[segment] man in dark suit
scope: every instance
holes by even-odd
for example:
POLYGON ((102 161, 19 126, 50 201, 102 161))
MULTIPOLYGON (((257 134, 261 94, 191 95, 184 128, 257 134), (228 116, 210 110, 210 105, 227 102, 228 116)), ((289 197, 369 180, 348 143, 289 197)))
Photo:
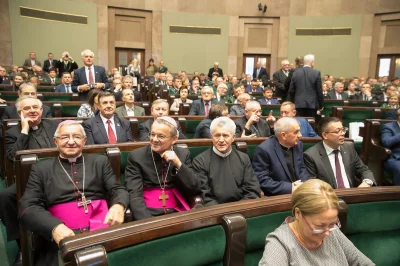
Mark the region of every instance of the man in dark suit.
POLYGON ((263 90, 259 85, 259 81, 257 79, 253 79, 251 82, 251 86, 246 88, 246 92, 248 93, 253 92, 263 92, 263 90))
POLYGON ((12 85, 8 86, 3 88, 3 91, 12 91, 16 92, 18 91, 20 86, 24 83, 24 76, 23 76, 20 74, 16 74, 13 78, 12 85))
POLYGON ((5 68, 1 66, 0 67, 0 84, 11 85, 11 83, 10 76, 7 76, 7 73, 5 68))
MULTIPOLYGON (((20 125, 12 127, 6 131, 5 135, 6 149, 6 158, 12 162, 14 162, 15 154, 17 151, 22 150, 48 148, 56 147, 52 139, 55 133, 59 121, 41 120, 43 110, 41 101, 37 99, 29 97, 23 97, 18 99, 16 105, 19 108, 17 112, 21 121, 20 125)), ((16 240, 19 245, 19 228, 17 204, 17 196, 16 185, 14 184, 0 192, 0 218, 7 230, 7 240, 10 241, 16 240)), ((19 253, 13 265, 21 265, 21 254, 19 253)))
POLYGON ((281 61, 281 69, 277 70, 273 75, 273 81, 275 85, 275 97, 280 97, 284 102, 286 99, 288 90, 285 87, 285 82, 288 77, 289 73, 289 61, 286 59, 281 61))
POLYGON ((314 65, 314 55, 309 54, 309 55, 304 56, 304 67, 294 72, 291 82, 289 90, 289 97, 290 101, 296 105, 296 111, 299 116, 310 117, 316 117, 317 111, 323 108, 323 104, 324 102, 322 90, 321 76, 320 71, 313 69, 314 65))
POLYGON ((145 116, 145 111, 142 107, 134 105, 135 100, 134 93, 131 89, 127 88, 122 90, 122 100, 124 103, 124 105, 117 108, 115 112, 118 116, 122 117, 131 116, 145 116))
POLYGON ((30 54, 29 58, 24 61, 23 68, 25 70, 29 73, 27 74, 32 74, 33 72, 33 68, 34 66, 38 66, 41 67, 41 63, 36 59, 36 54, 34 52, 30 52, 30 54))
POLYGON ((77 69, 78 69, 78 65, 77 64, 69 54, 66 50, 65 52, 63 52, 61 59, 56 62, 56 67, 58 70, 59 75, 58 73, 59 78, 61 78, 62 73, 67 72, 71 73, 72 72, 77 69))
MULTIPOLYGON (((152 117, 148 120, 139 124, 139 141, 146 141, 150 140, 149 133, 151 132, 151 128, 155 120, 160 117, 169 115, 169 109, 170 111, 169 105, 167 101, 163 99, 158 99, 152 103, 151 109, 151 113, 152 117)), ((178 139, 186 139, 186 137, 183 133, 179 123, 177 123, 178 135, 178 139)))
POLYGON ((141 94, 140 91, 134 89, 133 86, 133 77, 129 75, 125 75, 127 76, 124 76, 121 82, 122 87, 121 88, 120 90, 116 91, 116 87, 115 86, 113 92, 116 98, 116 101, 122 101, 122 90, 125 89, 131 89, 134 93, 134 98, 136 102, 141 102, 142 100, 141 94))
POLYGON ((393 179, 393 185, 400 185, 400 129, 399 125, 400 117, 400 109, 396 109, 398 110, 394 110, 397 117, 396 121, 389 123, 383 124, 381 127, 381 142, 384 147, 391 150, 391 155, 386 161, 384 165, 386 171, 391 172, 393 179))
POLYGON ((273 124, 275 120, 271 113, 269 117, 265 120, 260 117, 262 112, 262 110, 259 102, 255 101, 247 101, 245 108, 245 115, 242 117, 234 120, 236 127, 236 137, 268 137, 273 135, 273 124))
POLYGON ((354 100, 371 101, 377 100, 376 95, 371 93, 371 88, 370 84, 366 83, 364 83, 361 87, 361 92, 357 94, 356 93, 353 97, 354 100))
POLYGON ((330 90, 327 94, 327 99, 342 100, 347 101, 345 100, 349 100, 349 96, 348 96, 347 92, 344 92, 344 84, 340 82, 336 82, 334 86, 334 90, 330 90))
POLYGON ((210 110, 209 116, 202 120, 196 128, 194 137, 195 139, 200 138, 206 138, 210 139, 211 137, 210 126, 213 120, 219 117, 224 116, 228 116, 228 108, 226 105, 219 103, 215 103, 217 104, 213 104, 210 110))
POLYGON ((304 60, 302 56, 299 56, 295 58, 295 68, 290 68, 288 76, 284 83, 284 85, 286 92, 286 97, 285 101, 288 97, 288 95, 287 94, 289 90, 291 81, 293 76, 293 74, 296 70, 301 69, 304 65, 304 60))
POLYGON ((61 83, 60 77, 59 79, 57 76, 56 71, 55 69, 51 69, 49 72, 48 76, 44 78, 44 80, 42 82, 43 85, 52 85, 54 86, 61 83))
POLYGON ((258 100, 262 106, 263 105, 280 104, 280 103, 277 99, 273 98, 273 91, 271 87, 267 86, 268 87, 265 87, 263 91, 263 95, 264 97, 258 100))
POLYGON ((86 143, 87 145, 94 144, 113 144, 125 142, 129 142, 133 141, 130 125, 129 121, 122 118, 120 118, 116 115, 114 113, 116 106, 115 97, 112 93, 108 92, 101 92, 98 97, 98 107, 100 112, 95 117, 85 121, 83 124, 86 134, 87 139, 86 143))
POLYGON ((56 70, 56 62, 57 64, 56 60, 53 59, 53 55, 52 53, 48 53, 48 59, 44 61, 43 68, 43 69, 47 74, 51 69, 56 70))
POLYGON ((74 73, 74 78, 72 84, 72 88, 73 92, 79 93, 79 101, 86 101, 88 96, 88 92, 92 89, 99 89, 104 90, 109 87, 108 79, 104 67, 98 66, 93 65, 94 61, 94 53, 87 49, 82 52, 82 56, 84 67, 77 69, 74 73))
POLYGON ((330 184, 334 188, 371 187, 375 182, 375 180, 372 173, 359 157, 352 142, 344 142, 346 130, 339 118, 334 117, 322 118, 319 127, 323 141, 308 149, 304 154, 304 159, 306 167, 310 176, 311 177, 320 179, 330 184))
POLYGON ((261 62, 259 60, 256 64, 256 66, 253 71, 253 76, 252 74, 253 79, 262 80, 263 86, 267 86, 268 84, 269 76, 265 68, 261 66, 261 62))
POLYGON ((206 86, 202 88, 201 93, 201 99, 195 100, 193 101, 192 106, 190 110, 189 115, 191 115, 208 116, 210 108, 211 108, 212 104, 217 103, 217 101, 212 97, 214 97, 214 93, 212 87, 208 86, 206 86))
POLYGON ((274 128, 276 136, 272 136, 257 147, 253 157, 253 165, 254 171, 260 183, 260 187, 266 196, 271 196, 285 194, 290 194, 296 190, 302 183, 309 179, 309 176, 303 161, 303 145, 299 138, 301 137, 299 123, 293 118, 284 117, 279 119, 276 123, 274 128))
POLYGON ((208 76, 211 81, 212 78, 214 73, 217 73, 219 77, 223 77, 223 71, 220 67, 219 69, 219 63, 217 62, 215 62, 213 67, 209 69, 208 76))
POLYGON ((55 88, 55 92, 69 93, 73 93, 71 84, 72 80, 71 74, 68 72, 64 72, 62 75, 62 84, 57 85, 55 88))
POLYGON ((376 100, 379 101, 383 101, 388 102, 391 94, 396 93, 395 87, 393 85, 389 85, 385 87, 384 88, 384 92, 380 95, 376 95, 376 100))

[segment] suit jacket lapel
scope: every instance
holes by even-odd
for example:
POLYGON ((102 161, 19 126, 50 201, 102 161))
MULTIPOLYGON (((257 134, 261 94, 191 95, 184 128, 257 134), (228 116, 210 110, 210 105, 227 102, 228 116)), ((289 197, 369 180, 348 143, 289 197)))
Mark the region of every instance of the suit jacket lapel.
POLYGON ((99 129, 103 136, 103 137, 106 141, 107 144, 108 142, 108 137, 105 126, 103 123, 102 119, 101 119, 100 115, 96 115, 95 118, 96 116, 96 123, 99 129))
MULTIPOLYGON (((121 108, 121 112, 125 118, 125 116, 129 116, 128 115, 127 111, 124 104, 121 108)), ((136 113, 135 114, 136 116, 136 113)))
POLYGON ((325 167, 326 171, 328 174, 328 178, 329 178, 331 182, 329 183, 333 184, 335 189, 337 188, 337 184, 336 180, 329 158, 323 145, 322 142, 318 144, 319 146, 319 151, 321 158, 321 160, 325 167))
POLYGON ((285 161, 282 149, 277 139, 275 137, 275 142, 274 149, 278 159, 280 162, 283 168, 284 169, 287 176, 288 180, 291 180, 289 172, 285 161))
POLYGON ((114 122, 116 131, 117 142, 121 137, 122 135, 120 122, 117 116, 115 114, 113 118, 114 122))

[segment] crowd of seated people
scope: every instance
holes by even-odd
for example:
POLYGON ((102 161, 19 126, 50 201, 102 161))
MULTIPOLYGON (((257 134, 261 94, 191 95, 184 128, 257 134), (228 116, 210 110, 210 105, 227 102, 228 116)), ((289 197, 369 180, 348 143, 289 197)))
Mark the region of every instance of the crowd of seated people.
MULTIPOLYGON (((21 68, 13 68, 8 76, 4 68, 0 67, 2 90, 17 91, 19 97, 16 103, 7 107, 2 119, 19 118, 21 123, 5 132, 6 159, 13 163, 17 150, 57 147, 59 156, 48 161, 37 163, 32 169, 27 187, 18 209, 15 183, 0 192, 0 218, 7 230, 7 241, 19 240, 18 220, 28 229, 43 236, 49 243, 37 263, 53 265, 60 241, 66 237, 120 223, 125 209, 130 207, 134 220, 190 210, 189 200, 200 194, 204 206, 258 198, 262 195, 271 196, 294 193, 311 179, 321 179, 334 188, 369 187, 377 185, 372 173, 356 153, 353 143, 344 141, 347 130, 338 118, 322 118, 316 133, 304 117, 296 117, 296 105, 287 99, 286 79, 291 75, 289 60, 283 60, 281 69, 275 72, 271 83, 264 77, 269 74, 257 63, 254 73, 241 79, 229 74, 224 75, 217 61, 206 75, 202 73, 189 77, 184 70, 173 76, 161 60, 157 68, 152 58, 144 70, 157 91, 152 91, 157 97, 163 89, 176 98, 171 105, 164 99, 157 99, 151 103, 151 118, 139 124, 139 141, 149 141, 148 146, 129 152, 125 174, 126 187, 119 185, 107 159, 102 155, 91 156, 81 153, 84 145, 134 142, 128 119, 123 118, 144 116, 144 109, 133 103, 143 101, 140 89, 140 67, 134 59, 128 67, 128 73, 124 76, 115 68, 108 75, 104 67, 94 65, 94 52, 85 49, 81 54, 83 66, 79 68, 67 51, 63 53, 60 60, 54 60, 50 52, 43 68, 33 52, 21 68), (37 98, 37 89, 42 84, 53 86, 55 92, 77 93, 82 104, 76 116, 88 118, 81 124, 72 121, 44 120, 40 118, 51 116, 49 108, 37 98), (177 140, 186 138, 178 122, 169 113, 179 113, 179 106, 184 103, 191 104, 189 115, 206 116, 196 129, 195 138, 210 138, 213 146, 192 159, 188 150, 175 145, 177 140), (252 159, 232 145, 236 138, 268 137, 256 149, 252 159), (280 105, 280 118, 273 117, 272 110, 267 117, 261 117, 263 105, 280 105), (304 152, 300 137, 320 137, 321 141, 304 152), (92 227, 87 218, 96 213, 97 207, 103 210, 97 226, 92 227), (77 214, 78 224, 64 214, 67 210, 77 214), (229 115, 240 117, 233 120, 229 117, 228 104, 233 104, 229 115), (29 82, 29 78, 36 78, 36 84, 29 82), (48 181, 53 176, 57 176, 56 180, 48 181), (121 100, 124 105, 116 107, 121 100), (258 99, 252 96, 260 94, 258 99)), ((395 152, 384 167, 398 177, 398 158, 396 151, 400 137, 398 104, 399 78, 388 82, 387 77, 378 79, 368 78, 336 79, 326 74, 321 87, 327 99, 341 100, 388 101, 384 107, 394 108, 396 121, 382 129, 382 143, 395 152), (375 95, 374 91, 385 90, 381 95, 375 95)), ((278 237, 286 237, 287 232, 293 225, 298 234, 304 233, 298 218, 314 214, 301 207, 294 209, 295 220, 287 221, 277 233, 278 237)), ((280 252, 280 247, 272 239, 265 251, 280 252)), ((311 241, 310 246, 317 246, 322 244, 311 241)), ((302 66, 300 57, 295 65, 302 66)), ((343 235, 335 234, 336 238, 342 239, 343 235)), ((332 212, 332 221, 338 215, 332 212)))

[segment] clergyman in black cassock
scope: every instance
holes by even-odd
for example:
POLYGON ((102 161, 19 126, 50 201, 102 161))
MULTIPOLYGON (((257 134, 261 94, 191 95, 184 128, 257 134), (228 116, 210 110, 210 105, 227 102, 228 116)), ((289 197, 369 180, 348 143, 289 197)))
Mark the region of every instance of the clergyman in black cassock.
MULTIPOLYGON (((94 154, 89 154, 73 159, 64 159, 59 157, 41 161, 33 165, 27 185, 23 196, 20 201, 20 221, 26 229, 39 234, 47 241, 43 243, 43 247, 36 247, 39 253, 38 260, 34 263, 37 265, 57 265, 58 248, 56 243, 52 239, 52 231, 63 221, 53 216, 48 210, 52 206, 59 204, 71 202, 77 202, 81 199, 71 181, 63 170, 66 169, 68 173, 72 178, 79 189, 82 190, 83 182, 83 156, 85 161, 85 188, 84 193, 87 200, 91 200, 108 199, 108 206, 120 203, 126 207, 129 202, 129 197, 124 187, 118 183, 106 156, 94 154), (61 167, 60 162, 64 168, 61 167)), ((74 230, 74 234, 90 229, 82 230, 74 230)), ((81 211, 84 212, 83 206, 81 211)))

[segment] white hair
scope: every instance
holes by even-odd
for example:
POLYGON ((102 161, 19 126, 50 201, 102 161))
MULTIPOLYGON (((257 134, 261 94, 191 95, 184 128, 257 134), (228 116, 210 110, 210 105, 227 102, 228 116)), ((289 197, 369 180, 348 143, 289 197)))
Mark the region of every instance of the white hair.
POLYGON ((342 86, 340 85, 344 86, 345 85, 341 82, 336 82, 334 86, 336 89, 338 86, 342 86))
POLYGON ((312 54, 308 54, 304 56, 304 65, 311 65, 311 63, 315 60, 315 56, 312 54))
POLYGON ((81 56, 84 57, 86 55, 92 55, 94 58, 94 54, 90 49, 86 49, 81 52, 81 56))
POLYGON ((202 93, 207 90, 211 90, 212 94, 214 94, 213 88, 209 86, 204 86, 201 90, 202 93))
POLYGON ((247 110, 253 106, 261 106, 260 103, 260 102, 253 100, 249 101, 246 103, 245 109, 247 110))
POLYGON ((215 128, 218 127, 224 127, 232 136, 235 135, 236 130, 236 126, 234 122, 228 117, 221 116, 221 117, 216 118, 211 122, 210 129, 211 134, 213 133, 215 128))
POLYGON ((21 84, 19 88, 18 89, 21 93, 23 89, 28 88, 34 88, 35 90, 36 91, 37 91, 36 87, 33 83, 27 82, 29 83, 25 83, 21 84))
POLYGON ((82 135, 86 137, 86 133, 83 127, 80 122, 79 122, 75 120, 66 120, 62 122, 58 125, 58 126, 54 134, 54 137, 58 137, 62 127, 68 125, 79 125, 80 130, 81 130, 82 135))
POLYGON ((37 100, 38 103, 41 108, 42 108, 43 104, 42 103, 39 99, 31 97, 32 96, 24 96, 19 98, 18 98, 15 104, 17 111, 18 113, 20 110, 20 106, 22 101, 28 99, 33 99, 37 100))
POLYGON ((298 121, 294 118, 286 117, 282 117, 276 122, 274 127, 275 135, 278 136, 283 132, 285 132, 285 133, 289 132, 292 126, 295 125, 299 125, 298 121))
POLYGON ((287 59, 285 59, 281 61, 281 64, 282 66, 286 64, 289 64, 289 60, 287 59))

